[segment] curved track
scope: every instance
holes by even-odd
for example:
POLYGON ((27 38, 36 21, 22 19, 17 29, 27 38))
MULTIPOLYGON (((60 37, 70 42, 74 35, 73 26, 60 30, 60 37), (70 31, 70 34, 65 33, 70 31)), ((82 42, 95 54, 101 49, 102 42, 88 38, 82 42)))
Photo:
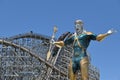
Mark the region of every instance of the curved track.
MULTIPOLYGON (((39 34, 33 33, 31 30, 31 32, 23 34, 16 35, 5 39, 1 38, 0 41, 0 80, 68 80, 68 71, 67 71, 70 58, 72 57, 72 50, 71 45, 69 46, 65 46, 64 48, 60 49, 57 47, 53 46, 53 48, 52 52, 53 56, 52 55, 49 61, 46 61, 46 54, 48 50, 49 45, 49 41, 51 38, 51 37, 39 34)), ((99 76, 99 71, 93 66, 89 66, 92 67, 90 70, 92 74, 96 74, 97 75, 93 77, 97 80, 98 80, 99 76), (95 72, 97 73, 94 73, 95 72)), ((63 34, 57 39, 60 40, 64 40, 72 34, 69 32, 67 32, 63 34)), ((80 79, 80 77, 77 78, 80 79)))

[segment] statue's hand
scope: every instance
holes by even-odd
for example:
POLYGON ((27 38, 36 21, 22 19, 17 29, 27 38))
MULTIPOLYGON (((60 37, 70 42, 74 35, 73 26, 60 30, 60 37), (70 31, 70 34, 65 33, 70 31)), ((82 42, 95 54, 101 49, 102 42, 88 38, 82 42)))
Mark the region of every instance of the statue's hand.
POLYGON ((110 35, 118 31, 115 31, 117 30, 111 29, 109 30, 108 30, 107 34, 110 35))
POLYGON ((53 39, 51 39, 50 42, 50 44, 54 44, 55 40, 53 39))

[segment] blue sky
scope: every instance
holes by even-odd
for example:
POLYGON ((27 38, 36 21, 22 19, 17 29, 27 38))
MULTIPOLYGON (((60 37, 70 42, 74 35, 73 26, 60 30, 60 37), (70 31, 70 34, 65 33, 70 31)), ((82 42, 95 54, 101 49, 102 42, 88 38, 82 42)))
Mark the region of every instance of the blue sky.
POLYGON ((88 49, 91 55, 92 59, 92 64, 98 67, 100 71, 100 80, 120 80, 120 57, 120 47, 119 49, 120 41, 120 32, 119 34, 120 26, 120 0, 0 0, 0 37, 9 37, 17 34, 24 33, 31 31, 38 33, 47 35, 51 36, 53 27, 55 25, 57 25, 59 29, 56 36, 58 37, 63 33, 67 31, 75 32, 74 31, 74 21, 77 19, 82 19, 84 22, 84 26, 87 31, 90 31, 96 34, 104 33, 108 30, 112 28, 116 29, 118 32, 108 37, 104 40, 102 42, 92 41, 88 49))

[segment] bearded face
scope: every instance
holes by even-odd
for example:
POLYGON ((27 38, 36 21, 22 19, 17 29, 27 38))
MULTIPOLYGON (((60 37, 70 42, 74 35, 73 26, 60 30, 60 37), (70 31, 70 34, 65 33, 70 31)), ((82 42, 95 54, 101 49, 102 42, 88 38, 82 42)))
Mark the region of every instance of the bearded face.
POLYGON ((75 28, 77 35, 84 33, 83 32, 83 24, 77 24, 76 23, 75 28))

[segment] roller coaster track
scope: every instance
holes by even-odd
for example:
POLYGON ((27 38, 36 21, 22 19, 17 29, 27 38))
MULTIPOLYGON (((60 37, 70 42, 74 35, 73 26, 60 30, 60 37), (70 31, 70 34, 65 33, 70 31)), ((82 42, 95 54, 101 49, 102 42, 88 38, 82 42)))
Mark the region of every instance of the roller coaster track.
POLYGON ((42 39, 49 41, 51 37, 49 36, 44 35, 40 34, 34 33, 32 31, 28 33, 19 34, 8 38, 10 39, 8 40, 13 40, 23 38, 34 38, 44 40, 42 39))
MULTIPOLYGON (((5 38, 0 38, 0 80, 69 80, 68 77, 68 70, 67 72, 69 62, 71 57, 72 57, 72 50, 71 45, 69 46, 65 46, 64 48, 60 49, 58 47, 54 46, 52 51, 53 57, 52 55, 49 61, 46 61, 46 54, 48 50, 49 44, 49 40, 52 38, 48 36, 35 33, 31 32, 17 35, 11 37, 5 38), (30 74, 32 75, 27 77, 28 74, 30 74), (13 71, 14 73, 16 75, 13 75, 13 71), (11 74, 9 73, 12 72, 11 74), (11 65, 8 65, 9 64, 11 65)), ((99 80, 99 72, 95 67, 91 65, 90 68, 91 66, 90 72, 93 74, 95 74, 91 76, 96 79, 94 80, 99 80)), ((60 40, 64 40, 72 34, 69 32, 67 32, 63 34, 57 39, 60 40)), ((80 77, 77 78, 80 79, 80 77)))
POLYGON ((49 67, 58 71, 62 74, 66 76, 66 74, 58 69, 57 67, 53 66, 46 61, 35 53, 34 53, 28 49, 16 44, 12 43, 8 41, 2 40, 0 38, 0 44, 3 44, 8 46, 12 46, 20 49, 24 51, 29 53, 32 57, 34 57, 40 61, 41 62, 42 61, 43 62, 49 67))

